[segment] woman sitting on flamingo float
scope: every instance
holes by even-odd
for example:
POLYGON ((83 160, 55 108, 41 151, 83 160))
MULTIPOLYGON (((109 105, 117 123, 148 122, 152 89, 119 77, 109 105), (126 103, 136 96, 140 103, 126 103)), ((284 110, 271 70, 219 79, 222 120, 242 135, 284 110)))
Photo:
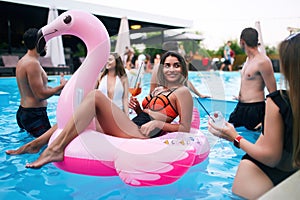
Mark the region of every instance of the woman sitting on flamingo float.
POLYGON ((189 90, 184 84, 187 79, 188 72, 184 58, 180 54, 173 52, 167 52, 162 57, 160 66, 158 72, 158 79, 161 86, 154 90, 150 98, 145 98, 144 101, 147 101, 146 106, 141 113, 131 120, 128 116, 107 98, 104 94, 97 90, 91 91, 78 107, 72 117, 68 122, 58 137, 50 144, 36 161, 25 165, 29 168, 38 168, 50 162, 57 162, 63 160, 64 150, 67 145, 83 131, 84 131, 95 117, 101 126, 100 132, 113 136, 123 138, 137 138, 146 139, 152 137, 158 136, 162 131, 167 132, 190 132, 193 109, 193 100, 189 90), (179 115, 179 123, 170 123, 179 115))

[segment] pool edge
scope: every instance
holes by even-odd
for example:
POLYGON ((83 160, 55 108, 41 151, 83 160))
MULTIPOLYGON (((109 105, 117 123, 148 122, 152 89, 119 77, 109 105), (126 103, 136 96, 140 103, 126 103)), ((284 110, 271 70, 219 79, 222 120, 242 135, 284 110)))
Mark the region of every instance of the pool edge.
POLYGON ((300 183, 300 170, 299 170, 278 185, 273 188, 269 191, 260 197, 258 200, 266 200, 273 199, 271 200, 291 199, 289 200, 295 199, 299 199, 300 193, 299 187, 300 183))

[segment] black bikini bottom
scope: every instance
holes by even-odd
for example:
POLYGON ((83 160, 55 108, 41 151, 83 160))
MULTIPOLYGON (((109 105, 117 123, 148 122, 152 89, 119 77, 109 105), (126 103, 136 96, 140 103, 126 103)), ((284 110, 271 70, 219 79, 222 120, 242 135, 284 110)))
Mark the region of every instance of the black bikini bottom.
MULTIPOLYGON (((148 113, 142 112, 141 113, 137 115, 137 116, 132 119, 132 120, 139 128, 144 124, 153 120, 154 120, 148 113)), ((152 138, 159 136, 162 132, 162 130, 158 128, 156 128, 150 132, 149 137, 152 138)))
POLYGON ((256 160, 247 154, 243 156, 242 159, 246 159, 251 161, 261 169, 270 179, 273 183, 274 186, 278 185, 281 182, 294 173, 295 171, 286 172, 286 171, 279 170, 278 168, 274 168, 267 166, 256 160))

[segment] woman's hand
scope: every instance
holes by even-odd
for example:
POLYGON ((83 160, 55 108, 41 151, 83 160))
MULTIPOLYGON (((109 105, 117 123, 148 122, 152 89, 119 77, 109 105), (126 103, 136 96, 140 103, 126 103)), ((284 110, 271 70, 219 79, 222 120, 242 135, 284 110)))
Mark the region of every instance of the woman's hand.
POLYGON ((151 132, 152 131, 156 128, 162 129, 162 127, 160 127, 161 123, 164 123, 162 122, 157 120, 153 120, 141 126, 140 129, 141 133, 146 136, 149 137, 149 135, 151 132))
POLYGON ((206 95, 202 94, 201 93, 200 98, 211 98, 211 96, 210 95, 206 95))
POLYGON ((232 99, 235 100, 239 100, 239 97, 235 95, 233 95, 232 99))
POLYGON ((214 124, 214 123, 209 120, 208 124, 208 128, 209 132, 210 132, 214 135, 221 138, 225 139, 231 142, 235 139, 238 134, 235 129, 233 125, 227 122, 224 123, 226 124, 222 127, 219 127, 214 124))
POLYGON ((139 102, 136 97, 131 96, 130 99, 128 107, 131 109, 133 109, 137 114, 142 112, 142 110, 140 106, 139 102))

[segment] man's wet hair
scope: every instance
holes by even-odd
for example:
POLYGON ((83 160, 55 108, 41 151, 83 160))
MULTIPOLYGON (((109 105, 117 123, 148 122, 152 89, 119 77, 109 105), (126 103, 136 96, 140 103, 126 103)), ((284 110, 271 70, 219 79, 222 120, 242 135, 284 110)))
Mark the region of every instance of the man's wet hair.
POLYGON ((249 47, 257 47, 259 45, 258 40, 258 33, 256 29, 252 28, 245 28, 242 32, 240 38, 241 39, 243 39, 249 47))
POLYGON ((23 38, 24 44, 27 49, 31 50, 35 48, 36 46, 37 41, 37 37, 38 29, 34 28, 30 28, 24 33, 23 38))

